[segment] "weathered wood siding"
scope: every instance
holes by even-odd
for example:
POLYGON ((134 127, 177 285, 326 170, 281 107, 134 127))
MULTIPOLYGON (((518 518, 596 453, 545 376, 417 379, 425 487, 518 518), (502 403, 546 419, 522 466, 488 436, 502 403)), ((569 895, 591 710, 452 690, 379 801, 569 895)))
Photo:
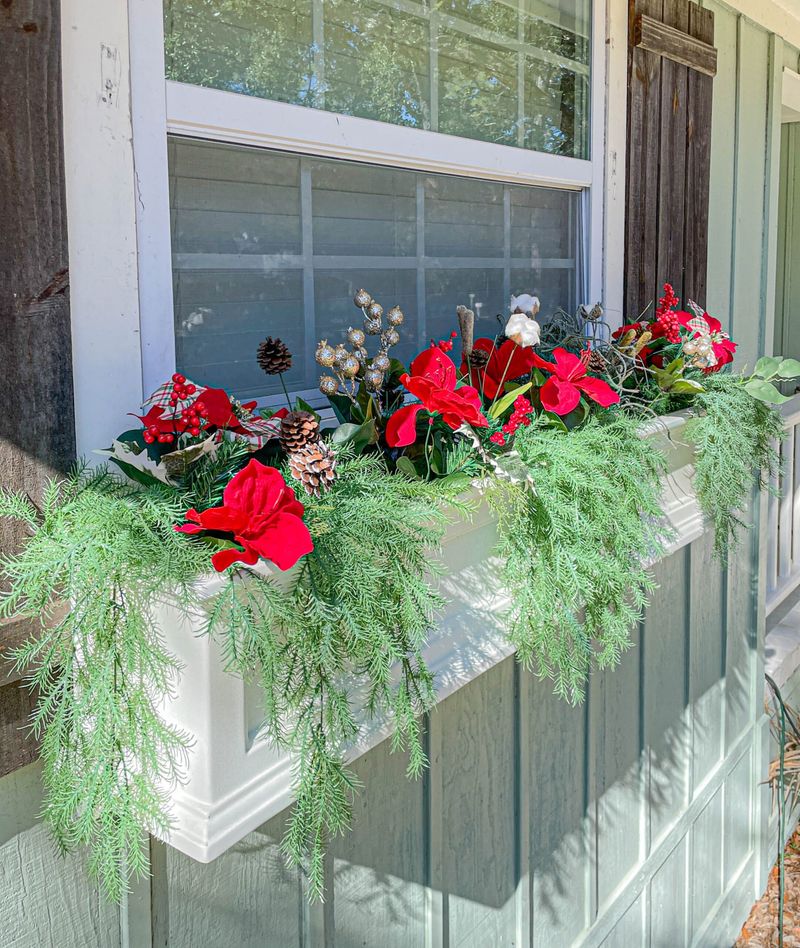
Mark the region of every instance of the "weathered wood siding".
POLYGON ((551 688, 507 660, 445 700, 428 720, 430 773, 416 784, 404 777, 404 760, 382 744, 355 765, 367 788, 357 801, 352 833, 334 844, 327 866, 332 893, 325 905, 306 905, 302 876, 285 866, 278 850, 285 814, 265 825, 211 864, 205 866, 154 842, 154 878, 135 892, 122 913, 121 937, 111 908, 99 909, 78 863, 56 861, 38 825, 14 833, 14 820, 32 822, 34 767, 0 783, 1 819, 6 841, 0 845, 0 879, 14 881, 16 898, 0 898, 0 931, 15 932, 12 948, 32 948, 50 923, 60 945, 86 944, 162 946, 173 948, 288 948, 292 946, 495 946, 731 944, 761 880, 760 837, 753 819, 763 804, 761 685, 757 614, 756 536, 750 534, 727 570, 713 559, 708 535, 658 565, 659 591, 619 668, 593 676, 586 705, 574 709, 551 694, 551 688), (23 891, 18 870, 22 859, 28 864, 23 891), (59 919, 67 917, 72 929, 61 933, 59 919))

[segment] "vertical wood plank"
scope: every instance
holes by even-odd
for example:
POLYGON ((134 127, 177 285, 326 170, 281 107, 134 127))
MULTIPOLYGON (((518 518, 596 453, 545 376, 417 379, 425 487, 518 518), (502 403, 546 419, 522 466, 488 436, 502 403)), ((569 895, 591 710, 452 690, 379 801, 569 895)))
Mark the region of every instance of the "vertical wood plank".
MULTIPOLYGON (((684 258, 685 264, 682 299, 692 299, 704 306, 706 301, 706 291, 708 250, 709 194, 710 182, 713 78, 693 70, 688 70, 687 87, 686 173, 686 194, 684 240, 684 258)), ((714 15, 712 11, 693 4, 689 5, 688 34, 710 44, 714 43, 714 15)))
POLYGON ((792 545, 794 510, 794 493, 795 473, 794 469, 795 449, 794 438, 796 429, 792 428, 788 432, 781 445, 782 468, 781 475, 781 495, 778 502, 778 575, 781 580, 788 578, 792 570, 792 545))
POLYGON ((597 806, 597 895, 598 911, 616 893, 626 876, 642 859, 644 847, 644 804, 640 709, 640 635, 638 629, 632 636, 633 647, 623 655, 618 667, 594 674, 592 682, 591 728, 595 754, 597 806))
POLYGON ((649 914, 650 943, 655 947, 687 945, 687 892, 689 885, 686 872, 688 840, 684 837, 654 874, 650 885, 649 914))
MULTIPOLYGON (((757 656, 755 626, 758 588, 758 571, 753 569, 753 535, 747 535, 742 538, 741 544, 729 558, 727 569, 727 640, 725 652, 725 743, 727 751, 733 746, 758 715, 757 684, 755 677, 757 656)), ((748 506, 748 515, 754 515, 751 502, 748 506)))
POLYGON ((748 749, 725 780, 724 799, 725 803, 723 835, 724 847, 724 883, 726 888, 734 882, 743 865, 752 856, 753 832, 751 801, 752 749, 748 749))
POLYGON ((739 76, 736 53, 737 47, 738 19, 734 13, 714 0, 708 0, 703 4, 715 14, 715 45, 723 52, 718 58, 718 73, 713 81, 714 95, 711 136, 708 233, 709 237, 706 304, 708 309, 726 325, 732 303, 734 218, 737 141, 737 85, 739 76))
MULTIPOLYGON (((658 228, 656 245, 655 283, 653 290, 655 300, 660 296, 659 289, 664 282, 671 282, 678 290, 678 295, 683 299, 687 142, 687 101, 688 67, 663 57, 661 65, 659 174, 658 193, 658 228)), ((686 34, 689 28, 689 5, 683 0, 663 0, 662 21, 686 34)))
POLYGON ((331 943, 350 945, 379 945, 383 948, 425 948, 425 850, 423 780, 412 781, 405 777, 406 754, 390 753, 390 741, 385 741, 354 764, 353 769, 365 787, 355 801, 351 831, 332 845, 333 869, 333 911, 334 933, 331 943))
POLYGON ((768 50, 765 175, 765 212, 761 283, 762 289, 762 299, 760 327, 757 355, 771 354, 774 334, 778 240, 777 232, 779 215, 778 204, 780 185, 780 149, 782 121, 782 80, 783 38, 770 32, 768 50))
MULTIPOLYGON (((729 330, 738 343, 737 363, 753 365, 759 353, 761 322, 764 318, 763 267, 763 250, 766 238, 765 229, 766 211, 764 186, 766 171, 768 76, 768 34, 741 16, 738 22, 738 52, 735 197, 732 304, 729 330)), ((725 313, 718 314, 725 327, 725 313)))
POLYGON ((724 711, 724 655, 726 627, 726 592, 720 565, 713 555, 713 536, 710 530, 690 546, 690 593, 689 698, 691 706, 692 736, 692 793, 696 794, 709 774, 720 760, 722 750, 724 711))
MULTIPOLYGON (((590 873, 589 860, 593 855, 589 846, 589 835, 594 826, 587 818, 588 793, 587 780, 587 707, 573 707, 553 694, 550 682, 531 679, 529 716, 531 723, 531 744, 528 777, 531 813, 530 830, 530 870, 533 880, 533 946, 542 947, 572 944, 590 921, 591 898, 589 888, 590 873)), ((594 699, 590 684, 590 702, 594 699)))
MULTIPOLYGON (((659 173, 661 83, 662 59, 638 46, 629 50, 630 63, 629 82, 626 228, 625 303, 625 320, 634 321, 653 300, 658 277, 656 273, 659 173)), ((661 19, 663 0, 637 0, 635 7, 637 12, 661 19)))
POLYGON ((166 856, 166 878, 160 881, 167 889, 169 904, 167 942, 170 948, 231 948, 261 948, 265 945, 301 946, 303 937, 304 896, 299 872, 287 866, 278 848, 285 828, 286 812, 265 824, 209 864, 201 864, 168 846, 166 856))
POLYGON ((515 926, 515 845, 514 790, 515 773, 514 742, 513 656, 447 698, 438 709, 442 726, 441 767, 442 783, 442 888, 447 898, 447 920, 450 944, 513 945, 515 926))
POLYGON ((722 836, 723 792, 720 786, 691 828, 691 851, 689 896, 691 900, 690 923, 690 941, 706 924, 713 909, 723 890, 721 853, 722 847, 722 836))
POLYGON ((689 770, 691 755, 691 727, 687 706, 686 667, 688 659, 688 602, 689 574, 687 550, 683 548, 656 566, 656 578, 660 586, 653 595, 645 620, 643 638, 643 736, 645 751, 650 849, 684 809, 689 796, 689 770))

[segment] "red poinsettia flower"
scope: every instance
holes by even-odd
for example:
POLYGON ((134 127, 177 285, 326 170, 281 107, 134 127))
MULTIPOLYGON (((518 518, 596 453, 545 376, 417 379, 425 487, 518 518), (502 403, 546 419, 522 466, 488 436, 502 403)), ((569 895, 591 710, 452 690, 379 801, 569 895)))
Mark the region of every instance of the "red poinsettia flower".
POLYGON ((462 361, 461 370, 463 375, 468 376, 470 383, 479 387, 486 399, 493 400, 502 389, 506 381, 513 380, 529 373, 533 364, 533 350, 529 347, 523 348, 511 339, 504 341, 500 347, 496 347, 493 340, 486 338, 479 338, 474 342, 473 349, 489 353, 489 359, 485 367, 479 368, 469 365, 466 360, 462 361))
POLYGON ((477 427, 487 427, 488 422, 481 412, 481 398, 476 389, 466 385, 456 389, 457 375, 455 364, 437 347, 431 347, 418 355, 411 365, 411 374, 405 373, 400 378, 401 383, 420 400, 420 404, 404 406, 391 416, 386 426, 386 441, 392 447, 402 447, 412 444, 416 438, 416 421, 418 413, 424 409, 431 413, 439 413, 444 421, 451 429, 456 430, 465 422, 477 427))
POLYGON ((260 558, 271 561, 281 570, 290 569, 300 558, 313 550, 313 540, 303 520, 304 508, 277 469, 266 466, 255 460, 251 461, 231 479, 223 492, 223 505, 199 513, 194 509, 188 510, 185 516, 189 523, 174 526, 176 531, 188 534, 195 534, 211 531, 229 534, 243 549, 222 549, 210 558, 216 570, 221 572, 237 561, 253 566, 260 558))
POLYGON ((557 348, 552 352, 556 363, 551 363, 534 354, 533 365, 552 374, 539 391, 543 409, 559 415, 566 415, 576 408, 583 393, 604 408, 619 402, 620 396, 604 381, 588 376, 586 365, 579 357, 562 348, 557 348))
POLYGON ((723 366, 732 363, 738 345, 731 340, 727 333, 722 330, 721 322, 704 311, 700 317, 698 308, 698 314, 684 311, 677 311, 675 315, 682 326, 692 332, 696 338, 704 334, 703 331, 698 331, 696 325, 691 325, 692 320, 704 319, 707 325, 713 351, 717 361, 715 365, 703 369, 707 374, 719 371, 723 366))
POLYGON ((133 415, 140 419, 145 429, 152 427, 156 427, 160 433, 165 434, 175 432, 182 433, 189 427, 187 423, 182 420, 180 416, 175 417, 171 415, 164 416, 165 407, 153 405, 144 416, 133 415))

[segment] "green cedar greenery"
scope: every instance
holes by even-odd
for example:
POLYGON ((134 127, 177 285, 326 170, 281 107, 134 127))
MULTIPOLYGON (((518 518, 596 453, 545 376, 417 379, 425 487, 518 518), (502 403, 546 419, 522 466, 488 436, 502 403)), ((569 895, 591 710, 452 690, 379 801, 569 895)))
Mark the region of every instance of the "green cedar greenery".
POLYGON ((696 398, 694 405, 697 415, 686 424, 686 435, 696 449, 695 485, 701 508, 715 531, 714 539, 716 555, 724 557, 743 524, 741 510, 749 499, 754 481, 763 489, 768 487, 770 478, 779 471, 780 459, 773 445, 783 437, 783 423, 780 414, 770 405, 751 396, 745 389, 745 378, 728 374, 709 375, 704 381, 705 391, 696 398))
POLYGON ((250 678, 257 669, 265 696, 267 734, 296 753, 295 802, 283 851, 297 864, 308 858, 310 890, 315 897, 323 895, 323 856, 327 839, 348 827, 351 799, 357 783, 342 758, 349 743, 358 738, 353 688, 371 715, 388 714, 394 725, 392 748, 409 750, 408 775, 419 776, 427 764, 422 741, 420 717, 434 705, 433 679, 421 655, 429 631, 443 603, 433 583, 439 570, 429 557, 439 546, 450 507, 468 515, 470 506, 460 497, 467 481, 458 476, 430 482, 389 474, 380 455, 350 456, 339 453, 338 478, 323 496, 305 498, 306 520, 316 547, 282 582, 256 578, 248 570, 232 576, 210 613, 209 631, 223 642, 229 669, 250 678))
POLYGON ((20 554, 1 563, 9 588, 0 602, 0 616, 27 616, 41 623, 40 631, 13 655, 19 668, 29 670, 31 683, 39 692, 31 728, 40 739, 46 800, 44 816, 63 852, 85 843, 91 850, 90 868, 112 899, 120 899, 129 874, 142 874, 149 866, 144 831, 166 830, 164 786, 178 777, 191 737, 161 722, 158 703, 175 687, 178 669, 149 618, 148 603, 172 589, 180 603, 190 601, 190 585, 207 563, 207 553, 171 530, 185 509, 165 491, 146 491, 126 485, 103 469, 94 472, 80 471, 60 485, 50 484, 39 510, 24 498, 0 491, 0 514, 24 522, 31 536, 20 554), (58 600, 72 604, 60 617, 53 610, 58 600))
MULTIPOLYGON (((325 842, 347 827, 357 782, 346 764, 347 749, 360 738, 355 711, 362 706, 394 723, 393 748, 407 751, 411 777, 426 767, 420 720, 434 702, 434 685, 421 653, 442 601, 436 589, 435 554, 451 511, 469 517, 465 489, 474 475, 486 476, 499 527, 503 575, 496 578, 510 592, 509 634, 524 665, 553 679, 558 694, 579 701, 591 667, 612 665, 629 645, 629 629, 640 618, 653 582, 648 566, 662 550, 663 528, 659 503, 663 458, 636 432, 639 420, 614 410, 570 432, 541 421, 516 433, 513 453, 487 466, 468 441, 457 439, 444 459, 449 476, 430 482, 390 473, 381 455, 339 451, 338 480, 319 498, 303 497, 315 550, 286 575, 231 569, 219 597, 208 605, 208 632, 221 640, 229 671, 262 683, 266 734, 294 754, 296 800, 283 848, 293 862, 308 861, 311 894, 322 897, 325 842)), ((227 480, 249 457, 240 444, 225 442, 210 463, 189 470, 178 487, 131 485, 105 470, 80 472, 46 490, 40 509, 25 497, 0 491, 0 515, 23 522, 30 536, 21 553, 0 563, 8 588, 0 600, 0 615, 40 618, 41 630, 14 655, 40 693, 32 728, 41 737, 47 819, 62 850, 89 844, 92 870, 111 897, 118 900, 130 876, 148 869, 143 832, 167 830, 166 789, 179 775, 192 738, 163 723, 158 708, 175 686, 178 667, 163 645, 149 605, 166 594, 179 608, 197 605, 193 582, 208 569, 209 545, 172 531, 188 507, 216 506, 227 480), (72 603, 68 612, 56 614, 57 601, 72 603)), ((697 448, 697 493, 722 545, 739 523, 737 513, 759 467, 776 469, 772 440, 782 433, 778 414, 749 395, 737 378, 709 376, 689 433, 697 448)))
POLYGON ((614 664, 630 643, 629 630, 640 618, 654 584, 648 564, 661 552, 663 535, 659 480, 664 460, 649 441, 637 436, 637 421, 618 412, 607 425, 594 420, 569 433, 562 429, 537 425, 518 431, 514 445, 533 481, 533 490, 525 482, 498 479, 488 497, 499 519, 500 557, 504 563, 504 583, 510 594, 509 635, 524 666, 553 679, 556 693, 575 702, 583 699, 585 682, 594 661, 602 668, 614 664))

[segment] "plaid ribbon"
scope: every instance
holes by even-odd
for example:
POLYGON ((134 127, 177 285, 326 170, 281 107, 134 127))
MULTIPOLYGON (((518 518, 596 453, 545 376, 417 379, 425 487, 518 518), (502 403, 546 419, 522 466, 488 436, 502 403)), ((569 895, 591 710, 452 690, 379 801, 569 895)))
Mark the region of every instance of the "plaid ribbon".
MULTIPOLYGON (((231 432, 234 437, 244 438, 250 442, 256 451, 264 446, 270 439, 278 436, 280 432, 280 419, 264 418, 249 413, 242 417, 237 417, 240 427, 247 433, 231 432)), ((205 391, 205 387, 186 379, 186 385, 194 384, 196 391, 190 396, 173 404, 170 400, 173 390, 173 384, 171 380, 164 383, 144 401, 144 407, 153 406, 165 409, 162 417, 171 419, 179 417, 182 410, 192 405, 205 391)))

